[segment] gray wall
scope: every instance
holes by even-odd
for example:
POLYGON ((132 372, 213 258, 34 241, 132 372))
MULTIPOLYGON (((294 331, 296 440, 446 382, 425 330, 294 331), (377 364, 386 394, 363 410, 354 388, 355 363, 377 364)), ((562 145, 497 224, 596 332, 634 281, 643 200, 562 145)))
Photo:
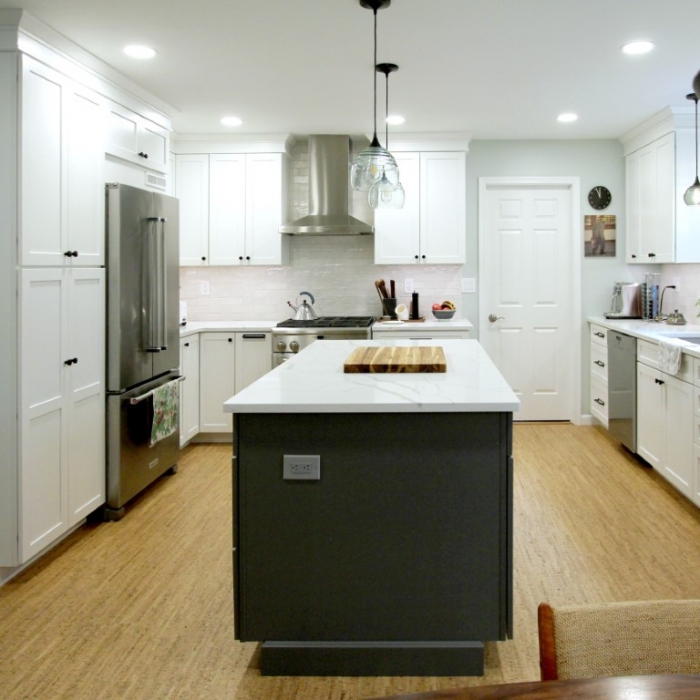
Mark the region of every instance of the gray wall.
MULTIPOLYGON (((539 141, 472 141, 467 159, 467 263, 464 268, 463 277, 478 277, 478 178, 483 177, 528 176, 576 177, 580 179, 581 215, 598 213, 588 205, 587 196, 590 189, 597 185, 605 185, 612 192, 612 204, 604 211, 617 217, 617 239, 616 258, 581 258, 581 315, 579 320, 583 342, 582 361, 582 412, 589 413, 589 373, 588 332, 586 320, 589 316, 600 316, 609 308, 613 282, 628 280, 642 281, 645 271, 660 271, 660 266, 628 266, 625 262, 625 171, 622 144, 617 140, 543 140, 539 141)), ((463 294, 462 299, 464 315, 478 327, 478 294, 463 294)))

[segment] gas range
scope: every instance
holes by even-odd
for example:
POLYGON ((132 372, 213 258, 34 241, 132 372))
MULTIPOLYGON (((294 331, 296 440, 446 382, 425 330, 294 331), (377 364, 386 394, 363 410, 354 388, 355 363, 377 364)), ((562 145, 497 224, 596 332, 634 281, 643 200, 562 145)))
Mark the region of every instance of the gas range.
POLYGON ((278 324, 272 331, 273 367, 281 364, 316 340, 346 340, 367 339, 371 338, 371 326, 375 319, 371 316, 348 316, 346 317, 322 317, 311 320, 300 321, 292 319, 288 319, 278 324))

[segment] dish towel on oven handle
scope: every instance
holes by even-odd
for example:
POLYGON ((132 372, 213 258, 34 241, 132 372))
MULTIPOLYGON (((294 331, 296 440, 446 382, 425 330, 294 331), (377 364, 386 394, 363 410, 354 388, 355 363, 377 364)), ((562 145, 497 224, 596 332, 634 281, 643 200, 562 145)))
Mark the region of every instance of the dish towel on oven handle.
POLYGON ((664 372, 671 374, 677 374, 680 368, 682 357, 682 343, 677 339, 671 339, 662 338, 659 342, 659 350, 658 359, 659 369, 664 372))
POLYGON ((151 446, 175 432, 178 426, 178 413, 179 393, 178 389, 179 379, 175 379, 153 390, 153 417, 150 442, 151 446))

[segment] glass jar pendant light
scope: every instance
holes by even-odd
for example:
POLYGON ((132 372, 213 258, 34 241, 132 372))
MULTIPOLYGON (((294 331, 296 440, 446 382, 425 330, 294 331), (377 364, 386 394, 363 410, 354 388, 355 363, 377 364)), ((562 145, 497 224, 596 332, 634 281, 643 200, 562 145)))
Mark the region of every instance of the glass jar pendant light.
MULTIPOLYGON (((686 191, 684 195, 684 201, 686 205, 700 205, 700 180, 698 177, 698 95, 695 93, 689 93, 686 97, 695 101, 695 106, 695 181, 686 191)), ((696 83, 698 77, 700 73, 696 77, 696 83)))
MULTIPOLYGON (((384 176, 395 185, 399 183, 399 176, 398 167, 395 160, 391 154, 381 146, 377 136, 377 83, 376 70, 374 70, 374 131, 372 143, 360 153, 351 168, 351 185, 354 190, 363 191, 369 191, 373 184, 384 176)), ((392 0, 360 0, 360 5, 365 8, 372 9, 374 16, 374 57, 373 66, 377 66, 377 10, 389 6, 392 0)))
MULTIPOLYGON (((381 178, 372 185, 369 192, 368 199, 369 203, 372 208, 403 208, 405 201, 405 192, 400 182, 395 183, 389 180, 383 170, 381 178)), ((385 95, 386 95, 385 118, 388 119, 389 112, 388 79, 390 73, 398 70, 398 65, 390 63, 381 63, 376 66, 376 71, 381 72, 385 74, 386 82, 385 95)), ((388 150, 388 121, 385 121, 385 142, 388 150)))

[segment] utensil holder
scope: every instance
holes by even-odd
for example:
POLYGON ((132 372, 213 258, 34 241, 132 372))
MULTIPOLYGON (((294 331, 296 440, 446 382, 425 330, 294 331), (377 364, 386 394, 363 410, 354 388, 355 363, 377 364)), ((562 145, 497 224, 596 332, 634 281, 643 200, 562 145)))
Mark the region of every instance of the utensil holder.
POLYGON ((397 319, 396 312, 397 298, 383 298, 382 301, 383 312, 385 316, 389 316, 393 320, 397 319))

